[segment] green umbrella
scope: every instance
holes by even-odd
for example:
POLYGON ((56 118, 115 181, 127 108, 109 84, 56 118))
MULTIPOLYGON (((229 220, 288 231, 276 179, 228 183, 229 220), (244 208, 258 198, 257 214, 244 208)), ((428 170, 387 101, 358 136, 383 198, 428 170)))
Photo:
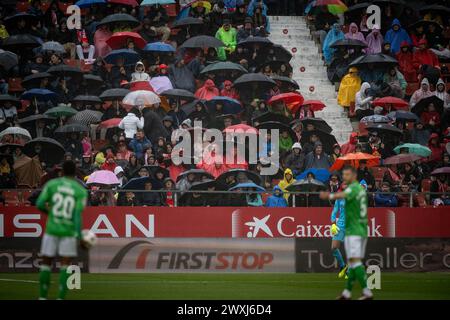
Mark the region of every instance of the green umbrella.
POLYGON ((44 114, 50 116, 58 118, 63 117, 63 116, 70 117, 76 114, 78 111, 74 109, 68 105, 64 104, 59 104, 58 106, 50 109, 45 112, 44 114))
POLYGON ((394 150, 398 155, 400 153, 402 149, 407 149, 409 154, 415 154, 423 157, 427 157, 431 155, 431 151, 428 147, 418 144, 417 144, 408 143, 397 146, 394 150))

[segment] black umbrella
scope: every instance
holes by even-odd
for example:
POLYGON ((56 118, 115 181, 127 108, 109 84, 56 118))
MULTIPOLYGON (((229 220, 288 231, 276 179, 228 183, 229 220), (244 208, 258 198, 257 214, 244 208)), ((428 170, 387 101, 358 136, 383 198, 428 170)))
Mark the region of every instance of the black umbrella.
POLYGON ((16 148, 23 149, 23 145, 15 143, 0 143, 0 154, 12 154, 16 148))
POLYGON ((378 67, 387 66, 385 67, 392 66, 398 64, 398 61, 394 58, 390 56, 383 54, 379 53, 377 54, 371 54, 363 55, 357 58, 352 62, 350 63, 349 67, 364 67, 370 64, 376 65, 378 67))
POLYGON ((366 127, 367 131, 372 132, 377 132, 378 134, 386 136, 387 135, 394 135, 401 136, 403 133, 403 131, 399 129, 395 126, 390 124, 371 124, 366 127))
POLYGON ((112 89, 109 89, 104 91, 104 92, 98 97, 104 101, 122 100, 130 91, 131 90, 120 88, 116 88, 112 89))
POLYGON ((127 182, 128 183, 121 188, 124 190, 144 190, 146 182, 147 183, 151 183, 152 185, 152 189, 155 190, 160 190, 162 186, 161 187, 161 183, 157 180, 150 177, 137 177, 139 178, 134 178, 127 182))
POLYGON ((348 9, 345 13, 347 14, 348 13, 365 9, 371 5, 371 3, 365 2, 361 3, 359 3, 352 6, 348 7, 348 9))
POLYGON ((435 108, 438 113, 442 114, 444 110, 444 105, 443 100, 442 100, 436 96, 432 96, 422 99, 417 102, 411 110, 411 111, 419 116, 423 113, 430 104, 433 104, 435 108))
POLYGON ((272 130, 279 130, 280 135, 281 137, 281 132, 286 131, 287 131, 293 140, 296 142, 297 138, 295 133, 289 125, 284 123, 273 121, 267 121, 269 122, 264 122, 255 127, 259 130, 263 129, 272 130))
POLYGON ((330 127, 326 121, 320 118, 310 118, 308 117, 300 120, 300 121, 305 129, 306 128, 308 124, 313 125, 315 130, 319 130, 327 133, 331 133, 333 129, 330 127))
MULTIPOLYGON (((236 184, 241 182, 237 180, 242 176, 244 178, 251 181, 258 185, 262 185, 262 180, 261 176, 254 172, 243 169, 233 169, 223 173, 216 179, 217 185, 221 185, 223 186, 227 185, 226 181, 227 181, 229 177, 234 177, 236 184)), ((247 181, 242 181, 242 182, 246 182, 247 181)))
POLYGON ((7 94, 2 94, 4 95, 0 95, 0 103, 2 106, 6 103, 8 102, 17 107, 17 108, 21 107, 21 101, 17 98, 11 95, 7 94))
POLYGON ((103 19, 97 24, 96 28, 99 28, 100 26, 109 25, 114 25, 116 24, 125 25, 131 28, 139 27, 140 23, 137 19, 132 16, 128 14, 120 13, 116 14, 109 15, 103 19))
POLYGON ((79 76, 81 77, 83 73, 79 68, 70 66, 68 65, 61 64, 59 65, 53 66, 48 69, 47 72, 56 76, 63 77, 75 77, 79 76))
POLYGON ((291 65, 287 62, 279 60, 269 60, 271 61, 267 61, 262 64, 258 66, 257 70, 259 71, 264 69, 266 66, 270 66, 271 70, 274 71, 279 70, 283 64, 284 65, 285 65, 287 70, 290 71, 292 71, 292 69, 291 65))
POLYGON ((22 12, 5 18, 4 20, 4 24, 6 28, 9 32, 13 31, 16 27, 18 22, 22 20, 26 21, 25 30, 30 30, 31 26, 40 19, 36 16, 37 15, 22 12))
POLYGON ((39 38, 33 36, 29 34, 16 34, 18 35, 13 35, 5 39, 2 44, 2 48, 5 49, 9 50, 16 53, 20 52, 22 54, 26 52, 29 52, 30 49, 38 47, 41 45, 39 38))
POLYGON ((40 160, 49 164, 56 164, 61 162, 65 154, 65 150, 63 146, 57 141, 51 138, 47 138, 43 137, 34 139, 28 142, 24 145, 23 152, 30 157, 35 157, 33 156, 39 155, 40 160))
POLYGON ((286 188, 288 191, 293 192, 314 192, 323 191, 327 189, 327 188, 324 183, 318 180, 314 179, 308 180, 310 179, 303 179, 295 182, 286 188))
POLYGON ((83 80, 85 81, 88 86, 96 89, 99 87, 103 86, 103 85, 105 81, 99 76, 91 74, 84 74, 83 76, 83 80))
POLYGON ((22 82, 22 86, 26 88, 28 90, 34 88, 39 87, 40 83, 43 79, 50 79, 54 76, 53 75, 47 72, 39 72, 41 73, 37 73, 29 75, 24 78, 22 82))
POLYGON ((162 92, 160 95, 168 98, 184 100, 189 101, 195 100, 196 99, 195 95, 191 92, 183 89, 172 89, 162 92))
POLYGON ((202 35, 200 36, 196 36, 189 39, 183 43, 180 47, 181 48, 208 48, 212 47, 214 48, 225 47, 224 43, 216 38, 211 36, 202 35))
POLYGON ((74 102, 78 102, 91 105, 96 104, 101 104, 102 102, 102 101, 99 97, 91 95, 78 95, 71 101, 74 102))
POLYGON ((249 37, 244 40, 239 42, 237 45, 240 46, 246 47, 255 45, 256 44, 258 45, 267 47, 268 46, 272 46, 273 44, 268 38, 264 37, 255 36, 253 37, 249 37))
POLYGON ((243 88, 247 88, 253 84, 261 85, 265 87, 270 88, 276 85, 275 81, 261 73, 247 73, 249 74, 244 74, 234 81, 234 86, 241 89, 243 88))
POLYGON ((421 20, 411 24, 408 28, 408 29, 413 30, 419 27, 423 27, 426 33, 426 30, 427 32, 429 26, 432 25, 434 25, 438 34, 442 33, 443 29, 443 27, 436 22, 435 21, 425 20, 421 20))
POLYGON ((82 124, 78 123, 70 123, 72 124, 67 124, 63 126, 62 126, 55 130, 55 133, 67 134, 68 133, 76 133, 87 132, 89 131, 88 127, 82 124))
POLYGON ((48 122, 52 122, 58 120, 55 118, 47 115, 41 114, 35 114, 21 119, 20 118, 18 122, 21 124, 24 124, 37 121, 38 120, 42 120, 48 122))
POLYGON ((292 58, 293 57, 291 52, 281 45, 274 44, 272 48, 274 52, 274 54, 275 60, 289 62, 292 58))
POLYGON ((201 72, 201 74, 212 73, 227 71, 233 71, 238 72, 242 74, 248 72, 242 65, 235 63, 227 61, 225 62, 219 62, 213 63, 205 67, 201 72))
POLYGON ((353 39, 344 39, 336 41, 329 47, 333 48, 337 48, 341 47, 346 48, 366 48, 367 46, 365 43, 359 40, 353 39))
POLYGON ((204 103, 207 101, 200 99, 196 99, 192 101, 181 105, 181 108, 185 113, 188 116, 195 110, 195 106, 200 102, 204 103))
POLYGON ((290 86, 297 90, 300 88, 298 83, 294 80, 288 77, 282 76, 274 76, 270 77, 275 81, 278 82, 280 82, 282 87, 285 86, 287 87, 290 86))
POLYGON ((310 142, 310 138, 312 135, 316 135, 319 139, 323 146, 323 149, 326 153, 331 154, 333 149, 333 145, 337 144, 336 138, 332 135, 328 133, 318 130, 312 130, 310 131, 304 131, 302 132, 301 143, 303 145, 310 142))
POLYGON ((177 182, 188 177, 188 176, 192 174, 196 177, 194 177, 194 181, 200 181, 204 178, 210 179, 214 179, 214 177, 209 173, 202 169, 193 169, 182 172, 177 178, 177 182))
POLYGON ((411 112, 403 110, 399 110, 391 112, 386 116, 393 120, 398 122, 399 121, 411 121, 415 122, 419 121, 419 119, 417 115, 411 112))
POLYGON ((199 182, 195 182, 190 186, 189 191, 206 191, 210 188, 216 187, 217 183, 215 180, 211 179, 204 179, 204 180, 199 182))
POLYGON ((420 8, 419 11, 420 12, 433 12, 446 13, 450 13, 450 9, 449 7, 437 4, 433 4, 435 5, 426 5, 420 8))
POLYGON ((259 116, 252 119, 252 122, 262 123, 271 121, 280 122, 285 124, 289 124, 291 121, 289 118, 280 114, 276 114, 271 112, 265 112, 265 113, 259 116))
POLYGON ((172 28, 177 28, 188 27, 194 25, 203 25, 203 20, 196 18, 191 17, 187 17, 177 21, 172 24, 172 28))
POLYGON ((9 51, 5 51, 0 49, 0 65, 5 71, 9 71, 12 68, 18 64, 18 56, 14 53, 9 51))

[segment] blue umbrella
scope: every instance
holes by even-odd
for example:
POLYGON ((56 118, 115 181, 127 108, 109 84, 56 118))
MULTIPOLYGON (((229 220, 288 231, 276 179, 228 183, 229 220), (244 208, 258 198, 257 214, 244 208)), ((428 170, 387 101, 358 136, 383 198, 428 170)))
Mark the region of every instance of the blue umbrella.
POLYGON ((411 112, 403 110, 399 110, 391 112, 386 116, 395 121, 414 121, 416 122, 420 120, 418 116, 415 114, 411 112))
POLYGON ((128 49, 121 49, 117 50, 113 50, 105 57, 105 61, 109 64, 117 64, 117 60, 121 58, 125 59, 124 60, 124 64, 127 65, 133 65, 137 62, 140 61, 140 55, 136 52, 134 50, 128 49))
POLYGON ((310 173, 314 174, 316 180, 318 180, 325 183, 329 179, 330 175, 330 173, 328 170, 324 169, 316 169, 313 168, 306 170, 295 178, 298 180, 306 179, 307 175, 310 173))
POLYGON ((174 47, 172 45, 161 42, 155 42, 153 43, 149 43, 145 46, 143 50, 145 51, 160 52, 174 52, 176 51, 174 47))
POLYGON ((21 99, 26 100, 31 100, 35 99, 39 101, 45 101, 54 100, 58 98, 58 95, 52 91, 45 89, 40 89, 36 88, 24 92, 21 96, 21 99))
POLYGON ((93 5, 100 4, 106 4, 106 1, 104 0, 82 0, 78 1, 74 4, 81 8, 87 8, 93 5))
POLYGON ((152 190, 160 190, 162 186, 161 187, 161 183, 156 180, 151 178, 152 177, 140 177, 138 178, 134 178, 127 182, 122 188, 122 189, 127 190, 144 190, 145 186, 146 183, 150 182, 152 185, 152 190))
POLYGON ((392 119, 386 116, 382 115, 370 115, 372 116, 367 116, 362 118, 360 121, 362 123, 388 123, 392 121, 392 119))
POLYGON ((189 17, 190 9, 191 9, 190 6, 187 6, 180 10, 180 11, 177 16, 175 20, 177 21, 182 19, 185 18, 189 17))
POLYGON ((267 191, 264 188, 252 182, 247 182, 249 183, 242 183, 238 184, 235 186, 229 189, 229 191, 234 191, 232 190, 240 189, 253 188, 257 190, 258 191, 263 192, 267 191))
POLYGON ((208 108, 210 112, 215 109, 216 104, 222 104, 223 106, 223 113, 226 114, 237 114, 241 112, 242 110, 242 106, 240 102, 234 99, 227 97, 218 96, 206 102, 208 108))
POLYGON ((140 5, 142 6, 145 5, 153 5, 158 4, 162 5, 171 4, 175 4, 175 1, 173 0, 143 0, 140 5))

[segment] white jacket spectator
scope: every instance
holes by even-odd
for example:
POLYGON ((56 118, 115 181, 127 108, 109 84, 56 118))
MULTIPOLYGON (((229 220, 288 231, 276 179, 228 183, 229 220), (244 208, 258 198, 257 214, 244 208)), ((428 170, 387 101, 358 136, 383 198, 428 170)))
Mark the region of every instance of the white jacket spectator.
POLYGON ((370 103, 373 99, 373 97, 369 96, 368 95, 368 91, 371 87, 369 83, 365 82, 361 85, 360 91, 357 92, 355 98, 355 111, 359 110, 366 110, 370 109, 370 103))
POLYGON ((140 81, 150 81, 151 78, 150 77, 145 71, 145 67, 143 63, 139 61, 139 62, 136 63, 135 67, 135 71, 136 72, 132 73, 132 77, 131 82, 140 81))
POLYGON ((132 139, 136 133, 138 129, 143 129, 144 125, 144 119, 143 117, 139 118, 132 112, 130 112, 123 118, 119 124, 119 128, 124 130, 125 132, 125 137, 129 139, 132 139))

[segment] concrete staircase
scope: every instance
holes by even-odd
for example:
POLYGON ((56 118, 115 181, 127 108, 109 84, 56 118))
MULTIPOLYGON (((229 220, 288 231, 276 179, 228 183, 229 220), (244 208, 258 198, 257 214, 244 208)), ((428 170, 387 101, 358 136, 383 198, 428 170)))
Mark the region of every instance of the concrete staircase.
POLYGON ((305 17, 297 16, 270 16, 271 33, 269 38, 272 42, 282 45, 293 54, 293 58, 290 62, 293 68, 293 79, 299 83, 301 92, 305 99, 320 100, 327 106, 323 111, 316 113, 316 117, 323 118, 333 129, 332 133, 340 144, 346 143, 352 130, 352 125, 348 117, 341 107, 337 103, 335 86, 327 79, 326 68, 322 59, 322 54, 316 44, 312 39, 311 32, 307 25, 305 17), (291 50, 294 48, 298 49, 294 54, 291 50), (282 31, 287 30, 287 35, 282 31), (313 91, 309 90, 314 87, 313 91))

